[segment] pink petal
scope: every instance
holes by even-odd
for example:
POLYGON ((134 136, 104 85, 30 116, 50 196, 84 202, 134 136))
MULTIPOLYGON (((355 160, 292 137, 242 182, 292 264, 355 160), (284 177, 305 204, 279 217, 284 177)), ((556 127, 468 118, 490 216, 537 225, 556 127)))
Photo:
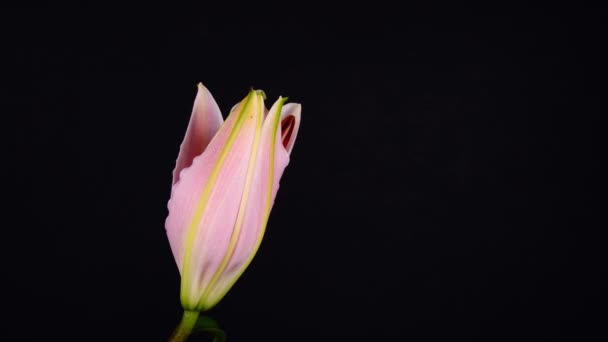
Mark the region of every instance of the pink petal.
POLYGON ((289 155, 299 128, 301 108, 299 104, 289 104, 284 106, 278 118, 281 99, 274 104, 264 122, 250 190, 244 210, 245 210, 236 245, 224 270, 205 297, 205 306, 211 307, 220 300, 232 286, 250 263, 258 249, 264 234, 266 224, 278 190, 279 182, 285 168, 289 162, 289 155), (280 120, 293 117, 293 125, 290 129, 292 133, 287 140, 288 149, 283 145, 281 125, 280 120), (275 165, 270 166, 273 158, 275 165))
POLYGON ((251 93, 231 114, 202 154, 194 159, 191 167, 183 169, 178 182, 174 184, 169 205, 169 215, 166 221, 166 229, 174 256, 182 275, 182 303, 185 308, 193 308, 225 256, 231 237, 245 183, 252 145, 256 129, 260 129, 262 117, 259 107, 259 97, 251 93), (246 106, 247 99, 252 101, 251 106, 246 106))
POLYGON ((194 158, 202 153, 205 149, 222 124, 223 120, 219 107, 210 92, 200 82, 198 85, 198 92, 194 104, 188 127, 182 143, 180 147, 180 150, 173 173, 173 180, 172 184, 174 184, 179 180, 181 171, 191 165, 194 158))

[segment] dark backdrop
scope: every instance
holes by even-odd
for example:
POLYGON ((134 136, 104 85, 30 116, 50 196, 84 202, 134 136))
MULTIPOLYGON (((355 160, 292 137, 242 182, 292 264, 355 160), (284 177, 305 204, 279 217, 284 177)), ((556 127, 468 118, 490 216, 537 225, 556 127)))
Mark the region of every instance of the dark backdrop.
POLYGON ((471 10, 395 10, 373 14, 363 7, 357 14, 345 11, 312 16, 286 9, 284 15, 261 16, 203 10, 162 15, 102 13, 94 11, 58 16, 38 11, 4 12, 4 54, 9 56, 4 86, 9 154, 2 167, 8 171, 3 250, 6 254, 2 280, 5 294, 2 334, 28 340, 125 340, 164 341, 180 319, 179 276, 164 231, 171 174, 199 81, 210 89, 224 113, 244 97, 250 86, 265 90, 270 104, 281 94, 303 105, 300 133, 278 195, 260 251, 245 274, 218 306, 209 313, 228 334, 228 341, 501 340, 575 340, 600 323, 592 314, 600 289, 599 249, 590 243, 592 231, 602 228, 592 221, 596 134, 592 131, 601 93, 593 84, 596 35, 602 27, 600 11, 577 12, 517 9, 482 14, 471 10))

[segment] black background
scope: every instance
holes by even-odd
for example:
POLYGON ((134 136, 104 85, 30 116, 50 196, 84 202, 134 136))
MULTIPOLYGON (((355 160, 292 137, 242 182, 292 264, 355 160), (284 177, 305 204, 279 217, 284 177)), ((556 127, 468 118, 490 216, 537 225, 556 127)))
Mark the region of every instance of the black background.
POLYGON ((464 9, 386 9, 381 13, 360 7, 355 14, 345 10, 317 15, 276 7, 261 16, 243 9, 221 12, 207 8, 184 13, 147 14, 88 11, 58 16, 40 10, 3 13, 4 55, 9 57, 3 89, 9 154, 3 168, 8 171, 3 245, 4 316, 1 335, 23 340, 165 340, 180 319, 179 276, 164 230, 172 171, 199 81, 208 87, 225 113, 253 87, 266 90, 268 107, 280 94, 303 105, 301 128, 260 251, 242 278, 209 315, 218 321, 230 341, 513 340, 575 340, 594 333, 601 319, 593 314, 600 292, 599 243, 591 243, 593 232, 603 228, 593 220, 597 148, 596 119, 600 113, 600 90, 594 85, 603 17, 600 10, 578 11, 508 9, 486 12, 464 9))

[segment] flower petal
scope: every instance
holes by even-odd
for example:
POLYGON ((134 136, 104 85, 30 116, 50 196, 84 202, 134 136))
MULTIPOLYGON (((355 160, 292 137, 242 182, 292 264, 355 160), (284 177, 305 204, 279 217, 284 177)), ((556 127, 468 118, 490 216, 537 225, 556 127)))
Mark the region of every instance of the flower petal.
POLYGON ((241 225, 237 241, 232 253, 221 274, 211 286, 203 299, 203 309, 210 308, 220 301, 248 266, 259 248, 273 203, 279 186, 279 181, 289 161, 289 154, 283 145, 280 121, 282 117, 293 116, 295 125, 292 129, 292 133, 288 146, 291 151, 300 120, 301 106, 293 104, 282 106, 286 99, 280 98, 272 107, 264 122, 262 129, 260 142, 256 156, 256 162, 248 197, 243 199, 247 201, 242 207, 245 212, 239 213, 240 223, 237 219, 237 225, 241 225))
POLYGON ((175 168, 173 171, 173 184, 177 183, 180 177, 180 172, 191 165, 194 158, 203 152, 222 124, 223 120, 219 107, 210 92, 199 82, 197 95, 195 99, 193 109, 185 136, 180 148, 175 168))
POLYGON ((252 145, 256 131, 261 129, 262 113, 259 108, 259 96, 253 90, 230 115, 204 152, 193 160, 192 166, 183 170, 179 181, 174 185, 169 206, 169 215, 166 222, 167 231, 176 262, 182 274, 182 305, 187 309, 195 309, 203 291, 226 255, 230 243, 235 222, 244 188, 250 157, 252 153, 252 145))

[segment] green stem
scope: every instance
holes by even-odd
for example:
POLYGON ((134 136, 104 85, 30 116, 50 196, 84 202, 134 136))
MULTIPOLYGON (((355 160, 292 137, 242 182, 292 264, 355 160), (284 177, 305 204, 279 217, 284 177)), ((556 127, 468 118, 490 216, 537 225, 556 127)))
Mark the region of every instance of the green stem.
POLYGON ((169 342, 179 342, 186 341, 190 335, 198 319, 199 315, 199 311, 191 311, 185 310, 183 314, 182 319, 172 335, 169 340, 169 342))

